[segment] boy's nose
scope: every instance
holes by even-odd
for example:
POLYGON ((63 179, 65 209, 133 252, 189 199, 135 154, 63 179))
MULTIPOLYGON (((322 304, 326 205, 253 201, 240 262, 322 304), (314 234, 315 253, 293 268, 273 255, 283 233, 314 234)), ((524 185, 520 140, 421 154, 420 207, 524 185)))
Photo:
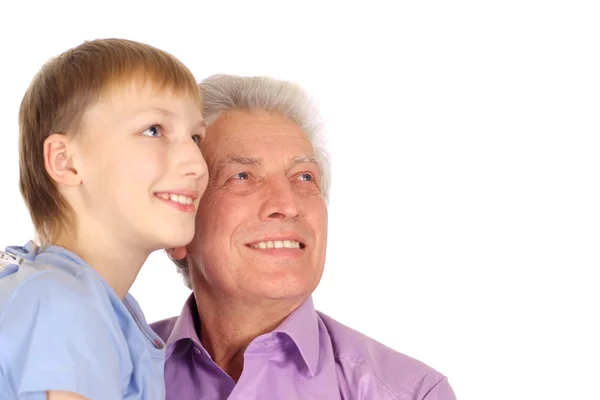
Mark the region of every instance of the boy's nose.
POLYGON ((175 155, 175 157, 179 158, 183 175, 188 176, 192 176, 198 179, 200 179, 206 175, 208 171, 206 162, 198 145, 190 139, 190 144, 187 144, 181 147, 175 155))

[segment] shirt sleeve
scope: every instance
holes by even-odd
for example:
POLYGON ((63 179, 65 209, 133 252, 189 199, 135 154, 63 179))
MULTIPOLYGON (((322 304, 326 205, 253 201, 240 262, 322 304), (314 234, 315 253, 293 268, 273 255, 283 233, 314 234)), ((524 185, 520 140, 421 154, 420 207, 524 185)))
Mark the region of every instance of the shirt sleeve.
POLYGON ((437 382, 425 396, 422 400, 456 400, 456 396, 446 377, 437 382))
POLYGON ((91 400, 122 399, 119 363, 120 358, 117 336, 112 333, 110 322, 98 308, 88 287, 71 276, 63 277, 48 271, 30 279, 18 288, 0 318, 0 372, 7 379, 12 391, 20 399, 46 399, 45 393, 52 390, 73 392, 91 400))

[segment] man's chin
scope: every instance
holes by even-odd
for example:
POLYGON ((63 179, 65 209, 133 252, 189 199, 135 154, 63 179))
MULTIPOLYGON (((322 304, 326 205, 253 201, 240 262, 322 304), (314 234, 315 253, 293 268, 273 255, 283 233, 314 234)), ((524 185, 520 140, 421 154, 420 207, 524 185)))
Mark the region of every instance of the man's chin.
POLYGON ((282 300, 289 299, 294 300, 303 299, 309 296, 314 290, 314 280, 306 274, 306 269, 302 270, 291 271, 288 269, 274 266, 268 271, 262 270, 259 274, 256 270, 253 278, 244 280, 244 292, 257 299, 272 300, 282 300))
POLYGON ((281 306, 285 307, 287 303, 292 308, 300 304, 310 296, 310 292, 305 291, 287 290, 258 291, 253 291, 251 296, 247 296, 244 303, 254 303, 263 306, 269 305, 278 307, 281 306))

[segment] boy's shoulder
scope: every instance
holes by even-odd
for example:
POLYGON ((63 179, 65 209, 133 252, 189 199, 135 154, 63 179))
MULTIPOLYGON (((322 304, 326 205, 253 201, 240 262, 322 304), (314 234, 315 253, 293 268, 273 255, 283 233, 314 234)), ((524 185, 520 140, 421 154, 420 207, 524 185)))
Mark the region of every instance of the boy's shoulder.
POLYGON ((99 274, 90 267, 79 263, 71 255, 56 249, 46 252, 28 253, 21 248, 13 252, 1 253, 2 263, 0 273, 0 398, 17 398, 19 393, 40 393, 59 384, 62 390, 78 393, 87 398, 121 398, 128 390, 134 369, 139 368, 152 374, 151 383, 143 385, 160 391, 160 385, 153 382, 160 382, 160 358, 143 332, 135 326, 136 321, 127 307, 117 296, 108 291, 99 274), (105 372, 102 376, 93 375, 98 369, 105 372), (83 381, 82 376, 95 378, 83 381), (9 390, 7 394, 2 389, 9 390))
POLYGON ((85 274, 85 270, 76 268, 71 262, 55 262, 52 257, 41 257, 29 259, 11 251, 0 251, 0 325, 6 312, 25 301, 29 308, 36 307, 53 312, 61 312, 54 307, 59 307, 65 304, 77 304, 81 307, 85 307, 85 303, 94 302, 94 290, 89 290, 98 283, 85 274))
POLYGON ((22 359, 24 349, 34 346, 40 351, 51 353, 48 345, 60 347, 61 343, 74 349, 83 354, 94 354, 94 350, 90 348, 90 335, 96 335, 96 339, 103 342, 103 347, 112 342, 115 348, 125 349, 126 344, 119 325, 123 315, 132 320, 133 318, 121 301, 113 300, 100 280, 99 276, 94 270, 62 256, 60 252, 36 253, 32 256, 26 252, 19 252, 20 247, 1 252, 3 261, 0 273, 0 375, 4 366, 22 359), (2 345, 11 342, 10 349, 2 345), (80 341, 79 337, 88 339, 80 341))

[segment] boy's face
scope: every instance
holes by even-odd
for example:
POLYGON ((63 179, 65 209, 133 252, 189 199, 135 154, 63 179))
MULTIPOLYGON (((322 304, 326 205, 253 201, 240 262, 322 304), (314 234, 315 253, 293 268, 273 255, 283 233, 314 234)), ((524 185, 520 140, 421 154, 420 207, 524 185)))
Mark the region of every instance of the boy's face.
POLYGON ((198 104, 186 96, 177 96, 169 92, 133 86, 120 88, 102 98, 85 112, 80 130, 74 140, 73 163, 82 182, 77 186, 66 190, 72 193, 65 193, 74 209, 80 230, 95 235, 98 241, 115 241, 149 251, 184 245, 191 241, 194 235, 195 219, 199 198, 206 188, 208 177, 206 164, 197 144, 204 138, 205 130, 202 113, 198 104))

